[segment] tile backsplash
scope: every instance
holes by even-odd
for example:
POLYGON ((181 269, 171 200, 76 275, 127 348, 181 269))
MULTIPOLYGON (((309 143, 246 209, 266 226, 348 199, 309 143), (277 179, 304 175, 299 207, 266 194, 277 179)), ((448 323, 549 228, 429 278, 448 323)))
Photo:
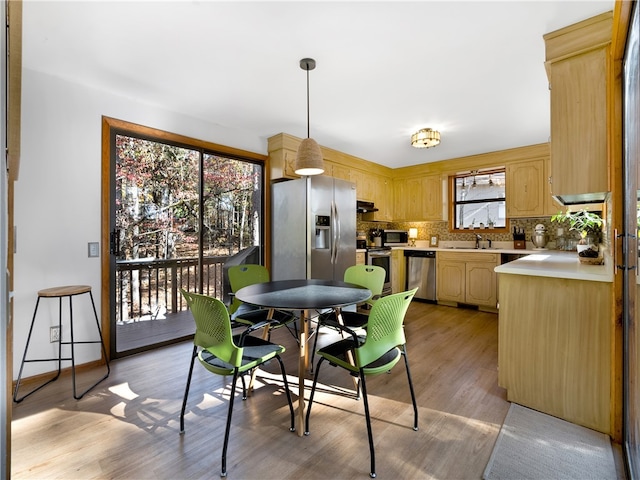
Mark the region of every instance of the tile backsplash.
MULTIPOLYGON (((406 230, 413 228, 418 228, 418 240, 427 240, 433 235, 438 235, 440 241, 475 241, 475 234, 481 234, 485 240, 498 241, 513 241, 512 233, 513 227, 524 228, 526 241, 530 242, 536 225, 541 224, 545 225, 549 239, 548 248, 555 248, 559 224, 551 221, 549 216, 539 218, 526 218, 510 219, 509 224, 509 231, 504 233, 490 233, 486 230, 480 229, 471 230, 467 233, 453 233, 449 231, 449 225, 448 221, 432 222, 367 222, 357 218, 357 230, 367 232, 371 229, 397 229, 406 230)), ((564 227, 564 237, 579 239, 579 234, 575 232, 570 232, 564 227)))

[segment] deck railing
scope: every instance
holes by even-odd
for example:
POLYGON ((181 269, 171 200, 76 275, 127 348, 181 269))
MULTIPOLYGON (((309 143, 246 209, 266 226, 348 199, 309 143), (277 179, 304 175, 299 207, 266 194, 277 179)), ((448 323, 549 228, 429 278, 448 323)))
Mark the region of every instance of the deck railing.
MULTIPOLYGON (((145 319, 154 319, 167 313, 176 313, 187 309, 186 304, 180 292, 181 288, 191 292, 199 292, 199 263, 197 258, 179 258, 167 260, 147 259, 116 261, 116 322, 123 323, 145 319)), ((223 298, 223 266, 228 256, 203 257, 202 277, 203 293, 221 299, 223 298)))

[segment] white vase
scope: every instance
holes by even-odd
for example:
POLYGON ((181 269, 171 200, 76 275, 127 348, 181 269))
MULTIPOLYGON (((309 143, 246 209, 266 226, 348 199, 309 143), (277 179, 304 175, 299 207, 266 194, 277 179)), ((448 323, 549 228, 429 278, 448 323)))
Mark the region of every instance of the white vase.
POLYGON ((578 253, 591 248, 591 245, 587 244, 578 244, 576 247, 578 253))

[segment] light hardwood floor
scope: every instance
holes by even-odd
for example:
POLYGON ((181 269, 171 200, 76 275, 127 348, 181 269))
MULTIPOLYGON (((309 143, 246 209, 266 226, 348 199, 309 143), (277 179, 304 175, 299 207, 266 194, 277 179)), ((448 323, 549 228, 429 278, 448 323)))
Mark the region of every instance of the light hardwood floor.
MULTIPOLYGON (((15 406, 12 427, 12 477, 16 479, 194 479, 219 478, 221 449, 229 390, 229 382, 196 365, 185 420, 185 435, 179 435, 179 415, 192 344, 188 342, 113 361, 111 376, 79 401, 73 400, 69 375, 62 378, 15 406)), ((504 389, 497 387, 497 314, 413 302, 405 320, 409 357, 419 408, 419 431, 412 431, 412 407, 403 363, 398 364, 392 372, 367 379, 376 451, 378 479, 480 479, 509 406, 504 389)), ((369 478, 369 453, 362 401, 353 397, 353 384, 344 371, 324 365, 311 417, 310 437, 288 432, 288 411, 277 364, 272 362, 259 372, 254 393, 245 402, 236 397, 228 456, 228 477, 232 479, 282 479, 369 478)), ((294 401, 296 397, 297 345, 283 328, 273 333, 272 340, 286 345, 285 359, 294 401)), ((321 331, 319 346, 333 339, 333 333, 321 331)))

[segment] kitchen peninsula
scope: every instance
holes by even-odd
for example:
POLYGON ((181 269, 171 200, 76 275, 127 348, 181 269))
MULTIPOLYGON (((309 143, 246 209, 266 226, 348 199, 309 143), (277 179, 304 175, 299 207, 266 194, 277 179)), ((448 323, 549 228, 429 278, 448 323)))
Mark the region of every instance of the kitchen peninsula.
POLYGON ((550 252, 536 253, 496 268, 500 295, 498 351, 498 384, 507 390, 508 400, 607 434, 612 435, 611 400, 613 387, 611 321, 613 271, 611 259, 603 265, 582 265, 574 253, 550 252))

